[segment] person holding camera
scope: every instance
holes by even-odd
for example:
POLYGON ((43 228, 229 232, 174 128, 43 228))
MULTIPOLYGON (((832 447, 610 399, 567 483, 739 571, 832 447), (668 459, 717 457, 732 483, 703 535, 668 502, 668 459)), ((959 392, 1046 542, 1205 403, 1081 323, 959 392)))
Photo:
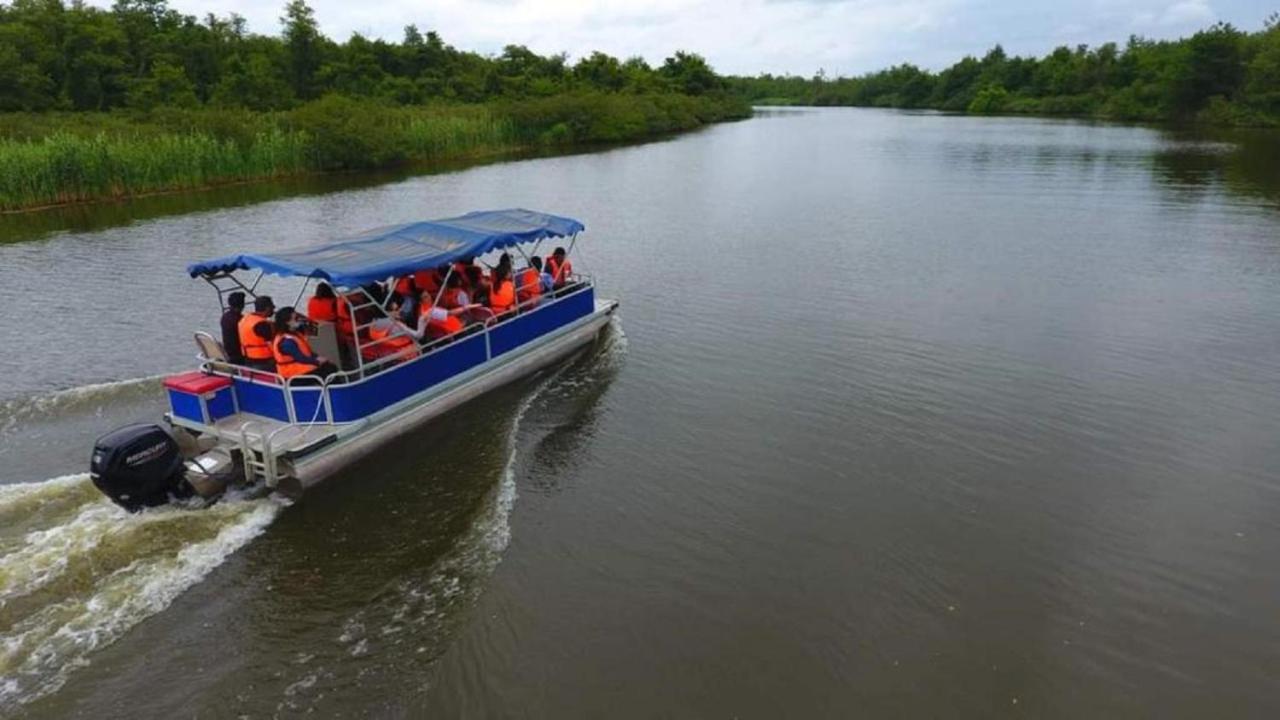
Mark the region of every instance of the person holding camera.
POLYGON ((337 367, 327 359, 313 352, 305 336, 306 329, 309 324, 306 318, 295 311, 293 307, 284 307, 275 312, 274 327, 275 332, 271 348, 275 361, 277 374, 286 379, 301 375, 308 375, 324 378, 337 371, 337 367))

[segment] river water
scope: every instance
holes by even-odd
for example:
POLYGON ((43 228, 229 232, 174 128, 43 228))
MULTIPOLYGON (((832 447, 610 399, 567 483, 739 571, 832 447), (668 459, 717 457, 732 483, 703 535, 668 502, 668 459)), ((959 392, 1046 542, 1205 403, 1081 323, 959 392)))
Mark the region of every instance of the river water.
POLYGON ((1262 133, 1209 137, 1071 121, 973 118, 860 110, 777 111, 662 142, 578 156, 524 160, 419 177, 326 179, 318 186, 267 186, 0 220, 0 331, 10 346, 0 363, 0 715, 36 718, 228 717, 783 716, 1277 717, 1280 704, 1280 140, 1262 133), (294 503, 231 500, 202 513, 157 510, 130 518, 98 499, 84 474, 92 438, 111 427, 163 411, 157 377, 191 364, 191 330, 216 326, 216 298, 181 270, 188 261, 226 253, 316 242, 381 224, 513 205, 581 217, 588 226, 576 263, 623 303, 620 318, 585 355, 463 408, 294 503))

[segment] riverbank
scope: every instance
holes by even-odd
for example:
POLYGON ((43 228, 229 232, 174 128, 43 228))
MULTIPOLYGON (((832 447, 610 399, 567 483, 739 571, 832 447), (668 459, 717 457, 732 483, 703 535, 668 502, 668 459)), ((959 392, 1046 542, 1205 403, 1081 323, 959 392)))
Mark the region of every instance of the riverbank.
POLYGON ((767 75, 726 78, 730 91, 755 104, 872 107, 933 110, 982 115, 1029 115, 1051 117, 1076 117, 1133 122, 1164 122, 1207 127, 1280 127, 1280 15, 1271 16, 1260 31, 1244 32, 1221 22, 1181 40, 1155 40, 1132 36, 1123 46, 1111 42, 1091 48, 1084 45, 1059 47, 1041 58, 1010 56, 998 44, 979 59, 969 55, 937 73, 907 63, 859 76, 831 78, 822 73, 812 78, 767 75))
POLYGON ((245 110, 160 108, 144 113, 15 113, 0 115, 0 212, 10 213, 92 201, 124 198, 337 171, 383 169, 449 163, 532 150, 574 150, 601 144, 643 140, 751 115, 750 107, 743 100, 722 94, 695 96, 671 93, 635 94, 580 92, 541 98, 416 107, 387 105, 332 95, 287 111, 259 112, 245 110))

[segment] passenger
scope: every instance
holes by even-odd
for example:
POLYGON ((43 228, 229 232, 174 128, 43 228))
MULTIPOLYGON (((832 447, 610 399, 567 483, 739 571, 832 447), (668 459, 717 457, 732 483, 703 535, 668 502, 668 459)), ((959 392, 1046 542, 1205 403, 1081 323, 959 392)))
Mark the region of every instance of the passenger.
POLYGON ((554 282, 552 276, 545 268, 542 259, 537 256, 533 256, 530 260, 531 265, 538 271, 540 283, 540 289, 543 295, 551 293, 554 288, 554 282))
POLYGON ((406 360, 419 356, 419 352, 411 331, 400 323, 390 318, 382 317, 374 320, 369 325, 368 332, 370 343, 361 349, 366 362, 394 355, 406 360))
POLYGON ((411 276, 405 276, 397 282, 395 291, 392 296, 392 304, 399 307, 402 321, 409 322, 416 316, 417 302, 420 286, 415 275, 411 276))
MULTIPOLYGON (((463 276, 457 273, 451 273, 447 282, 445 290, 441 296, 440 306, 447 310, 456 309, 471 303, 470 297, 463 287, 463 276)), ((425 307, 430 307, 431 304, 424 293, 423 302, 425 307)))
POLYGON ((413 277, 415 286, 417 292, 412 296, 416 299, 423 292, 428 292, 433 296, 439 292, 441 281, 448 269, 448 265, 441 268, 420 270, 414 273, 413 277))
POLYGON ((337 367, 331 362, 313 352, 303 332, 308 322, 291 307, 279 308, 274 317, 274 325, 275 335, 272 341, 271 349, 276 365, 276 372, 282 377, 287 379, 301 375, 312 375, 324 378, 337 371, 337 367))
POLYGON ((480 271, 474 264, 474 258, 465 258, 462 260, 458 261, 453 264, 453 273, 462 277, 464 288, 471 289, 472 270, 480 271))
POLYGON ((327 282, 319 282, 314 295, 308 302, 307 318, 315 322, 336 322, 338 318, 338 301, 332 288, 327 282))
MULTIPOLYGON (((531 266, 521 271, 517 276, 517 298, 521 305, 528 303, 532 305, 536 303, 541 294, 540 268, 531 266)), ((536 256, 530 260, 537 260, 536 256)))
POLYGON ((504 267, 501 263, 495 269, 489 299, 489 306, 495 315, 500 315, 513 309, 516 300, 513 282, 511 280, 509 267, 504 267))
POLYGON ((465 324, 461 316, 471 310, 470 306, 464 306, 452 309, 448 309, 438 306, 428 306, 425 302, 422 310, 414 336, 420 340, 437 339, 450 336, 464 330, 465 324))
POLYGON ((467 280, 464 284, 468 291, 473 302, 487 304, 490 287, 488 279, 484 275, 482 268, 474 265, 469 265, 466 269, 466 276, 467 280))
POLYGON ((228 294, 227 303, 228 307, 222 316, 220 323, 223 348, 229 362, 236 365, 242 365, 246 362, 241 348, 239 330, 239 324, 242 319, 246 296, 244 292, 236 291, 228 294))
POLYGON ((566 283, 570 281, 573 271, 571 262, 567 259, 564 247, 557 247, 547 261, 547 268, 552 277, 554 288, 559 289, 565 286, 566 283))
POLYGON ((386 296, 386 291, 380 283, 369 283, 356 290, 344 293, 343 299, 338 301, 338 331, 340 338, 349 341, 354 337, 355 327, 367 324, 375 315, 376 309, 368 305, 372 302, 381 305, 386 296), (351 317, 352 308, 355 308, 356 318, 351 317))
POLYGON ((238 324, 238 333, 241 349, 247 366, 257 369, 268 371, 274 371, 274 359, 271 346, 272 330, 271 316, 275 309, 271 296, 262 295, 255 299, 254 312, 244 316, 238 324))
POLYGON ((353 325, 350 306, 363 303, 363 297, 358 293, 344 293, 342 297, 335 299, 337 307, 337 333, 340 339, 349 342, 353 336, 353 325))
POLYGON ((394 294, 402 299, 417 297, 419 285, 416 283, 415 275, 411 274, 397 278, 394 288, 394 294))

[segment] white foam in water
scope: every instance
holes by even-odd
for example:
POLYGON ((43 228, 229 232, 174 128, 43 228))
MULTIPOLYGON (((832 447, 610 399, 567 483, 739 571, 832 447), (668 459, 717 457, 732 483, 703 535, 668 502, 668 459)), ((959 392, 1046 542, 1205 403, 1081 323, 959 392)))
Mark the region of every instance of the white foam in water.
POLYGON ((9 431, 24 419, 84 408, 124 393, 149 389, 168 374, 92 384, 30 396, 14 398, 0 402, 0 431, 9 431))
MULTIPOLYGON (((15 549, 0 557, 0 713, 58 690, 76 668, 89 664, 91 653, 116 641, 139 622, 167 608, 180 594, 203 579, 232 554, 266 529, 284 505, 271 500, 221 503, 197 512, 163 507, 129 515, 103 498, 92 498, 72 508, 78 511, 66 522, 29 531, 15 549)), ((37 497, 79 492, 89 481, 87 475, 74 475, 41 482, 0 487, 0 509, 37 497)))

